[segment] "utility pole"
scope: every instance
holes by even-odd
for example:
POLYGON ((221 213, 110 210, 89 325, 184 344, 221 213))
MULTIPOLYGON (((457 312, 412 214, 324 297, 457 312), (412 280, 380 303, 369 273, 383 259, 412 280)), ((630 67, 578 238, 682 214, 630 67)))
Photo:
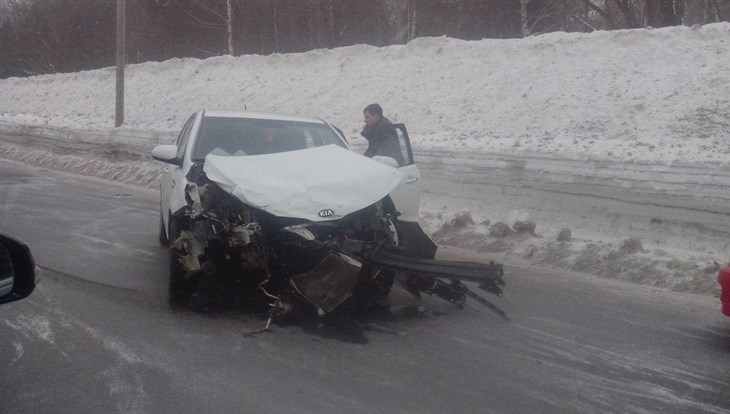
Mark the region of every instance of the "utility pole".
POLYGON ((115 127, 121 126, 124 121, 124 70, 126 57, 125 36, 125 28, 126 0, 117 0, 116 27, 116 99, 115 122, 115 127))

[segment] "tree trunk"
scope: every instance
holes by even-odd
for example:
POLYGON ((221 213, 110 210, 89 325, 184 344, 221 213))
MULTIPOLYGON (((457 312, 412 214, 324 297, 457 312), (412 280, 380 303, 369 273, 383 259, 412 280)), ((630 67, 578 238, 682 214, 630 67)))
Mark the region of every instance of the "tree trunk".
POLYGON ((711 0, 712 5, 714 14, 715 22, 718 22, 722 21, 721 15, 720 14, 718 0, 711 0))
POLYGON ((315 42, 314 35, 315 37, 314 28, 316 25, 317 20, 314 12, 315 6, 314 8, 312 4, 312 0, 308 0, 305 5, 306 21, 306 27, 308 39, 308 45, 310 51, 314 49, 315 42), (315 24, 311 24, 313 19, 315 19, 315 24))
POLYGON ((329 20, 328 24, 330 33, 329 32, 330 43, 329 47, 335 47, 339 46, 336 35, 334 16, 334 11, 333 7, 332 0, 328 0, 328 12, 329 20))
POLYGON ((226 0, 227 16, 226 21, 227 35, 228 53, 233 56, 234 55, 233 36, 233 12, 232 7, 231 0, 226 0))
POLYGON ((277 18, 277 2, 276 0, 272 0, 271 2, 272 6, 273 14, 272 22, 273 20, 274 42, 275 52, 278 53, 279 51, 279 41, 278 37, 277 18))
POLYGON ((604 5, 606 8, 605 10, 601 8, 596 5, 590 0, 583 0, 583 4, 589 9, 594 11, 604 18, 610 29, 616 29, 616 24, 614 19, 612 15, 608 10, 608 4, 604 3, 604 5))
POLYGON ((681 23, 682 25, 686 25, 685 20, 686 0, 673 0, 672 5, 673 11, 675 16, 681 19, 681 23))
POLYGON ((416 32, 417 16, 417 2, 415 1, 408 0, 408 37, 407 41, 415 39, 416 32))
POLYGON ((520 11, 521 25, 522 37, 524 38, 530 36, 530 30, 528 29, 527 12, 527 6, 530 0, 520 0, 520 11))
POLYGON ((623 15, 626 21, 628 28, 639 28, 640 26, 635 14, 631 7, 631 3, 627 0, 614 0, 614 2, 623 15))

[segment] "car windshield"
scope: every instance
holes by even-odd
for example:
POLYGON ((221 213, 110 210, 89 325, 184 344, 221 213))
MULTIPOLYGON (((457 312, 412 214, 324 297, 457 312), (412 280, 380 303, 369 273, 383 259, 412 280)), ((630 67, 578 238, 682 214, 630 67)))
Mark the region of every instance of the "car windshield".
POLYGON ((209 154, 228 156, 257 155, 292 151, 333 144, 345 147, 341 139, 325 124, 291 121, 240 118, 220 117, 204 117, 194 149, 192 159, 197 160, 202 160, 209 154))

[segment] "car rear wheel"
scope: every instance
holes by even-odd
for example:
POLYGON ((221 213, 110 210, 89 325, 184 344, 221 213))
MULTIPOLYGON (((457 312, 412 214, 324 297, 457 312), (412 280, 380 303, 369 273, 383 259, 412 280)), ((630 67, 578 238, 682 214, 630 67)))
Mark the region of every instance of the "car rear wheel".
POLYGON ((164 247, 169 247, 169 241, 162 216, 161 214, 160 217, 159 234, 158 238, 160 245, 164 247))

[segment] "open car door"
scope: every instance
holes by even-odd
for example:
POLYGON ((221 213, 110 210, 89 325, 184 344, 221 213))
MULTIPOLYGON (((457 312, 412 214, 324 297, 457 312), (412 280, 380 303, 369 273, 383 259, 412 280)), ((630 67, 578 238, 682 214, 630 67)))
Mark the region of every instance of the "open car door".
POLYGON ((404 162, 398 166, 398 170, 403 174, 403 178, 399 185, 392 191, 390 195, 395 205, 397 211, 401 213, 398 220, 417 222, 420 204, 421 188, 421 179, 419 170, 414 162, 412 149, 406 128, 404 124, 393 124, 398 136, 400 149, 404 162))

